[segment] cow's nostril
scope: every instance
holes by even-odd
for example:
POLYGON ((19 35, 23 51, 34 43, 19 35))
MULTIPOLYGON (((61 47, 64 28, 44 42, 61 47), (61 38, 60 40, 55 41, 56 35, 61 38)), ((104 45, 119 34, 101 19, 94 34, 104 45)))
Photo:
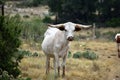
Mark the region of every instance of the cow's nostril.
POLYGON ((74 40, 74 37, 70 36, 70 38, 69 36, 67 40, 72 41, 74 40))

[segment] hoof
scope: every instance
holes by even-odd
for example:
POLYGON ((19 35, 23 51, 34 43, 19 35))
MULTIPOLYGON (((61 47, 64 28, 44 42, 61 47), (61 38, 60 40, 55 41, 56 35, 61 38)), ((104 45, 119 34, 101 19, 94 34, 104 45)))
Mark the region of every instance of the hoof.
POLYGON ((64 76, 66 75, 62 75, 62 78, 66 77, 64 76))
POLYGON ((120 58, 120 54, 118 54, 118 58, 120 58))
POLYGON ((120 58, 120 55, 118 55, 118 58, 120 58))
POLYGON ((60 75, 56 74, 55 75, 55 79, 60 77, 60 75))

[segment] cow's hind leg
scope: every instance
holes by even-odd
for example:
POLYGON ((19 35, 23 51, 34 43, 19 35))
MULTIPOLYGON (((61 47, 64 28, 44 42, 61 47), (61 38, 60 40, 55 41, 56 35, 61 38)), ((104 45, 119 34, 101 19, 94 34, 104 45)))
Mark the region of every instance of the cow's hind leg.
POLYGON ((120 48, 119 50, 120 43, 116 44, 118 45, 118 56, 120 59, 120 48))
POLYGON ((65 77, 65 66, 67 57, 66 55, 63 59, 62 68, 63 66, 63 72, 62 77, 65 77))
POLYGON ((60 66, 58 66, 58 75, 60 78, 60 66))
POLYGON ((50 70, 50 57, 47 56, 46 59, 46 74, 48 74, 50 70))

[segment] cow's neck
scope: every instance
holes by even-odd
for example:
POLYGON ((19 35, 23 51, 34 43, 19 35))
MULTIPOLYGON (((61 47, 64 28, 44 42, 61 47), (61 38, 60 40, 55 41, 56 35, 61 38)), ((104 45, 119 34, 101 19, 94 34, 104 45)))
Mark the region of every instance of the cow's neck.
POLYGON ((67 46, 68 43, 69 45, 69 40, 68 42, 67 37, 65 31, 64 32, 64 38, 63 38, 67 46))

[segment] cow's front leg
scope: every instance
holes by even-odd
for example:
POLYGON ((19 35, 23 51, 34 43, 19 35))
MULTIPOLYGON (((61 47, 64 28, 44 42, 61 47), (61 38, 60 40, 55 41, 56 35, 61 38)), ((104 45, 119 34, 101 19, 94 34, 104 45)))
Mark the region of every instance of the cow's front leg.
POLYGON ((63 72, 62 77, 65 77, 65 65, 66 63, 67 55, 63 58, 62 69, 63 67, 63 72))
POLYGON ((119 50, 120 43, 118 43, 118 56, 120 59, 120 48, 119 50))
POLYGON ((47 56, 46 59, 46 74, 48 74, 50 70, 50 57, 47 56))
POLYGON ((119 50, 120 43, 117 43, 118 51, 118 56, 120 59, 120 48, 119 50))
POLYGON ((59 60, 59 59, 58 55, 55 55, 54 62, 54 67, 55 73, 55 77, 60 76, 60 68, 59 63, 60 65, 59 60), (57 74, 57 70, 58 68, 58 72, 57 74))
POLYGON ((58 66, 58 75, 60 78, 60 66, 58 66))
POLYGON ((120 58, 120 52, 118 52, 118 58, 120 58))

